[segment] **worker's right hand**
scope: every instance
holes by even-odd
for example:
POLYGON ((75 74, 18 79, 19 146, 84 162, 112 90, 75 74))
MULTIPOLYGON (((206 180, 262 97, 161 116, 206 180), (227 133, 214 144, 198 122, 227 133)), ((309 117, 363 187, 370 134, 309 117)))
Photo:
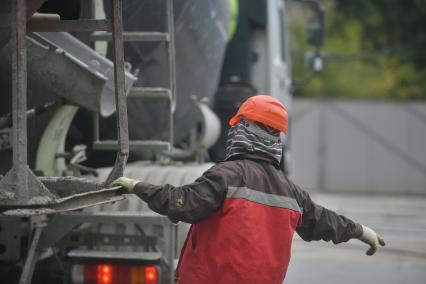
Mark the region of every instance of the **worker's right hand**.
POLYGON ((380 246, 385 246, 385 242, 383 238, 378 235, 375 231, 370 228, 366 226, 362 225, 363 232, 360 238, 359 239, 370 246, 370 249, 367 250, 366 254, 370 256, 374 254, 377 250, 378 244, 382 245, 380 246))
POLYGON ((138 180, 124 177, 121 177, 115 180, 111 183, 111 187, 120 186, 124 189, 125 189, 126 193, 132 194, 133 192, 134 194, 134 188, 137 183, 141 181, 138 180))

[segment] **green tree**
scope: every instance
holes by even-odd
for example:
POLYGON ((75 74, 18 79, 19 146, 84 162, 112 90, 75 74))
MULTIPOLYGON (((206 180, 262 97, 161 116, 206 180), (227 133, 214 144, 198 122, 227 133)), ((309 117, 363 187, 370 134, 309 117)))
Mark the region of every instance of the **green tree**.
MULTIPOLYGON (((363 0, 337 0, 326 2, 326 40, 322 51, 324 55, 326 67, 323 72, 315 76, 309 84, 301 86, 296 90, 296 95, 305 96, 368 98, 390 98, 395 99, 418 98, 426 98, 426 53, 422 51, 426 43, 426 1, 406 0, 377 0, 373 1, 363 0)), ((308 71, 303 61, 304 55, 308 49, 305 43, 305 33, 299 5, 291 5, 292 12, 291 27, 294 41, 293 52, 293 69, 296 79, 308 76, 308 71)))

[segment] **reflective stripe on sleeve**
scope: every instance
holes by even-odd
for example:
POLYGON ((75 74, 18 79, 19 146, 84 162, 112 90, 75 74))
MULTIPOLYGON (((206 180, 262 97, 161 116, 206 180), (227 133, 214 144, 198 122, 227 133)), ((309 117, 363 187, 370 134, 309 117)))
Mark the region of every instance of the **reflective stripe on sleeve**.
POLYGON ((229 187, 227 193, 226 198, 240 198, 255 202, 261 204, 276 207, 289 209, 295 211, 303 213, 297 202, 294 198, 272 194, 267 193, 258 191, 245 187, 229 187))

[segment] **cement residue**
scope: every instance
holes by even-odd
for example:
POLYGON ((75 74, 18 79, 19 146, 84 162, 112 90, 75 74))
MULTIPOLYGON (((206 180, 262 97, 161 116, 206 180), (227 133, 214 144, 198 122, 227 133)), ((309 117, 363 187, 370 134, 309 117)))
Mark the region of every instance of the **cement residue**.
POLYGON ((14 192, 6 191, 0 191, 0 200, 10 200, 15 199, 15 194, 14 192))
POLYGON ((21 217, 37 215, 42 215, 55 213, 55 210, 47 208, 41 208, 39 209, 20 209, 8 210, 2 213, 1 215, 12 216, 16 216, 21 217))
POLYGON ((28 204, 35 205, 44 205, 48 204, 53 203, 53 201, 51 197, 47 196, 34 196, 36 197, 32 197, 28 202, 28 204))

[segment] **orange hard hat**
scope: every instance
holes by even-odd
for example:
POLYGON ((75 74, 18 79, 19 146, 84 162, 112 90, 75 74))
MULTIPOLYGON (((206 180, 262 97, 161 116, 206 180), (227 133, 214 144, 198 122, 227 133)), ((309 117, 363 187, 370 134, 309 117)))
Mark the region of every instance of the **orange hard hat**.
POLYGON ((241 118, 261 123, 265 125, 273 128, 282 132, 287 133, 288 129, 288 116, 285 106, 276 99, 270 96, 264 95, 256 95, 246 100, 240 107, 237 113, 229 122, 231 126, 235 125, 241 118))

